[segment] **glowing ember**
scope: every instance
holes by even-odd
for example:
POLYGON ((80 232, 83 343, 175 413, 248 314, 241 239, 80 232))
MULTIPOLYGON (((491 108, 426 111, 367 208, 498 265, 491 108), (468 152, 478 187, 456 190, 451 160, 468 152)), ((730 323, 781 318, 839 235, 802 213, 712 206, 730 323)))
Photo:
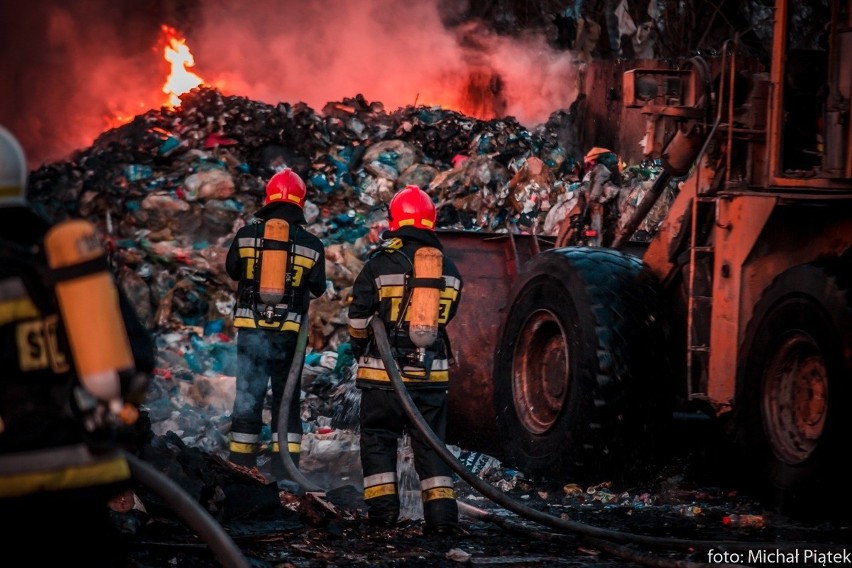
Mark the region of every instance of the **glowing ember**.
POLYGON ((202 78, 186 68, 195 66, 194 58, 186 44, 186 40, 173 28, 162 24, 161 29, 165 40, 164 59, 171 64, 171 70, 162 90, 169 97, 168 104, 173 107, 181 105, 179 96, 204 83, 202 78))

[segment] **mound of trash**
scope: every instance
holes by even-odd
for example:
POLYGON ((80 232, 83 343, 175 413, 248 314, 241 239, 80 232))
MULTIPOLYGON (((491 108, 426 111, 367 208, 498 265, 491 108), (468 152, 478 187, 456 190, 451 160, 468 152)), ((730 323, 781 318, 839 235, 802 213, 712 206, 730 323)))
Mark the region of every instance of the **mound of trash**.
MULTIPOLYGON (((182 96, 180 107, 151 110, 99 136, 90 147, 77 151, 66 161, 47 164, 30 174, 29 198, 36 210, 54 221, 81 216, 96 224, 109 246, 112 266, 146 326, 156 335, 159 363, 146 406, 157 433, 178 432, 186 444, 214 452, 224 448, 233 397, 236 351, 230 319, 236 285, 224 273, 224 258, 234 234, 263 204, 266 182, 279 168, 291 167, 307 181, 307 227, 326 244, 328 291, 311 306, 309 345, 303 377, 303 418, 315 427, 317 417, 331 418, 331 426, 352 426, 357 420, 351 387, 354 362, 346 342, 346 301, 349 288, 386 225, 386 205, 396 190, 413 183, 430 193, 438 210, 438 229, 536 234, 554 240, 569 223, 581 228, 593 203, 605 206, 608 230, 615 230, 649 187, 659 168, 650 163, 626 168, 614 152, 596 147, 585 156, 568 156, 566 141, 572 140, 573 108, 556 110, 546 123, 528 131, 511 117, 484 121, 438 107, 410 106, 388 113, 380 102, 367 102, 361 95, 328 104, 318 112, 303 103, 272 105, 202 87, 182 96)), ((580 239, 589 232, 575 231, 580 239)))

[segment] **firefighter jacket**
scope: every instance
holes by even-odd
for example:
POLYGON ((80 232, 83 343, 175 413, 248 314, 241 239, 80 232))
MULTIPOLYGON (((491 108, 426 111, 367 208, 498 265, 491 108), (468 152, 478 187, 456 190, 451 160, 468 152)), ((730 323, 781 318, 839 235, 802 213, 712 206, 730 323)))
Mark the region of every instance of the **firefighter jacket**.
POLYGON ((356 383, 359 387, 393 389, 376 343, 371 338, 370 319, 378 316, 385 326, 393 354, 402 379, 410 389, 425 388, 447 388, 452 354, 446 327, 457 311, 462 289, 462 279, 454 262, 444 254, 442 261, 443 286, 440 291, 437 339, 426 350, 426 359, 418 358, 417 348, 408 335, 408 302, 410 298, 414 254, 421 247, 428 246, 442 250, 442 245, 434 232, 411 227, 402 227, 395 231, 388 231, 383 234, 384 242, 368 259, 353 285, 351 302, 348 311, 348 328, 354 351, 358 358, 358 367, 356 383))
MULTIPOLYGON (((126 443, 110 425, 97 430, 87 429, 76 396, 82 387, 76 377, 73 359, 58 303, 50 281, 42 240, 50 226, 28 207, 0 208, 0 499, 25 497, 46 492, 110 496, 117 486, 130 480, 129 464, 119 451, 126 443)), ((155 366, 154 342, 135 314, 125 295, 119 290, 119 298, 137 370, 149 374, 155 366)))
POLYGON ((229 277, 238 282, 237 298, 234 310, 234 327, 298 332, 308 309, 311 296, 318 297, 324 293, 326 288, 324 247, 321 240, 304 228, 305 220, 301 208, 290 203, 273 202, 257 211, 253 220, 238 230, 227 254, 225 268, 229 277), (289 223, 289 239, 286 245, 287 255, 287 266, 284 298, 274 306, 264 305, 259 292, 260 264, 264 243, 264 223, 271 219, 281 219, 289 223))

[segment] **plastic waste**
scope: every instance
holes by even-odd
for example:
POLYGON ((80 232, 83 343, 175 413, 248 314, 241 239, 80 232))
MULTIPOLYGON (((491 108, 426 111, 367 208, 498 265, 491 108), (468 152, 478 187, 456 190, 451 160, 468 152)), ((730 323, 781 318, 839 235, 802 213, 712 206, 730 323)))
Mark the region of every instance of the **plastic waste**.
POLYGON ((462 451, 457 458, 464 464, 467 469, 483 478, 492 471, 500 468, 501 462, 495 458, 486 454, 479 452, 462 451))
POLYGON ((153 170, 150 166, 137 164, 131 164, 126 166, 124 172, 126 178, 130 181, 141 181, 150 178, 153 174, 153 170))
POLYGON ((702 515, 702 507, 695 505, 684 505, 675 509, 681 516, 686 517, 694 517, 702 515))
POLYGON ((723 525, 735 528, 762 528, 765 524, 764 517, 760 515, 744 514, 732 514, 723 517, 722 521, 723 525))

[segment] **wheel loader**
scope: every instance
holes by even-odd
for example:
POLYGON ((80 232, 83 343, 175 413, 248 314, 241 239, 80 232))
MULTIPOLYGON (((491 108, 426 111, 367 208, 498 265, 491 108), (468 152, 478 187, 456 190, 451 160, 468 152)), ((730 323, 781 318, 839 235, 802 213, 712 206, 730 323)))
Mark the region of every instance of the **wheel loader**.
MULTIPOLYGON (((627 157, 638 148, 636 133, 644 133, 646 158, 658 159, 662 170, 629 219, 593 246, 577 245, 567 225, 556 239, 527 234, 440 232, 447 251, 463 272, 465 286, 459 314, 449 327, 456 362, 450 389, 449 443, 491 454, 528 475, 591 484, 632 471, 666 434, 678 412, 698 412, 716 424, 735 450, 726 466, 734 471, 770 505, 780 508, 808 502, 830 510, 838 500, 815 496, 833 487, 846 494, 845 452, 852 437, 852 267, 852 132, 849 113, 852 94, 852 1, 830 0, 808 17, 821 36, 806 39, 795 24, 805 3, 775 2, 771 58, 760 62, 744 56, 734 37, 716 55, 630 68, 619 74, 620 85, 606 85, 606 79, 621 62, 602 62, 596 79, 587 76, 581 91, 589 102, 610 105, 595 121, 618 153, 627 157), (659 227, 648 239, 636 239, 636 230, 667 187, 675 194, 659 227)), ((588 128, 587 141, 601 146, 602 136, 588 128)))

